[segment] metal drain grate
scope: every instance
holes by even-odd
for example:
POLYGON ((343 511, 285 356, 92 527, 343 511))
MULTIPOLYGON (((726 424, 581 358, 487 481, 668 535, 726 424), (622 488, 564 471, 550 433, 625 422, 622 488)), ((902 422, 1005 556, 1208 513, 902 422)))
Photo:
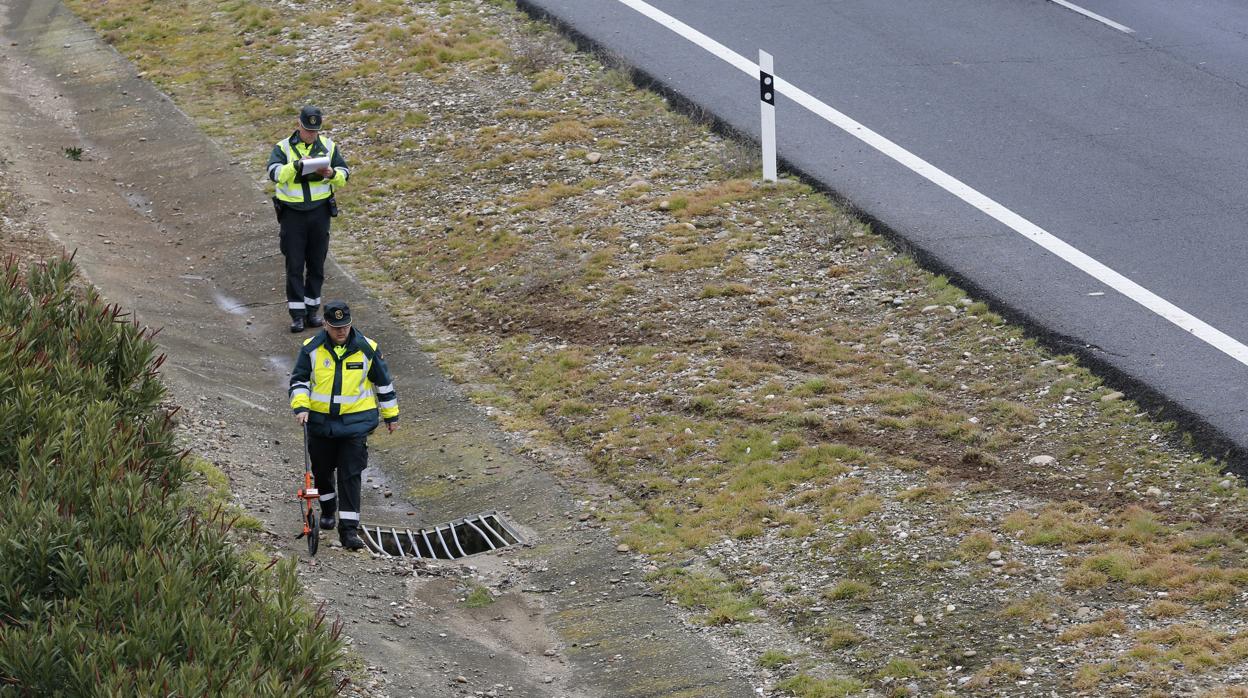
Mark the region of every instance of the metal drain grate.
POLYGON ((524 543, 521 537, 497 512, 487 512, 417 531, 392 527, 362 525, 361 529, 366 543, 372 552, 387 557, 452 560, 524 543))

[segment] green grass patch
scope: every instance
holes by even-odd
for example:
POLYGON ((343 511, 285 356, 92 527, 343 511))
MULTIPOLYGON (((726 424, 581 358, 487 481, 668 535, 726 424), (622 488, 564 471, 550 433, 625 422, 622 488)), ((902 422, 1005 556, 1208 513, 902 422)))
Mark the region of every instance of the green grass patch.
POLYGON ((480 585, 473 585, 470 590, 465 596, 463 602, 464 606, 468 608, 479 608, 488 606, 494 603, 495 599, 488 589, 480 585))
POLYGON ((859 529, 851 532, 841 541, 840 549, 843 551, 851 551, 860 550, 869 547, 876 540, 874 534, 868 531, 859 529))
POLYGON ((733 282, 725 284, 709 284, 704 286, 698 297, 703 299, 744 296, 754 293, 753 288, 745 284, 733 282))
POLYGON ((220 513, 226 520, 231 521, 233 528, 252 531, 262 530, 263 526, 262 522, 230 502, 229 477, 213 464, 197 456, 188 456, 192 471, 188 478, 188 484, 199 488, 197 497, 193 500, 201 516, 211 516, 220 513))
POLYGON ((967 561, 984 561, 988 553, 997 548, 998 544, 995 536, 988 531, 979 530, 968 533, 959 543, 954 554, 959 559, 967 561))
POLYGON ((724 625, 754 621, 753 610, 758 607, 758 599, 745 593, 742 586, 738 583, 673 566, 657 573, 652 578, 664 592, 670 594, 684 607, 703 610, 704 614, 699 620, 708 625, 724 625))
POLYGON ((884 413, 891 416, 903 416, 910 415, 933 404, 935 400, 934 395, 926 390, 915 389, 911 390, 887 390, 875 391, 867 396, 867 401, 880 406, 884 413))
POLYGON ((1062 598, 1046 593, 1037 593, 1011 603, 1004 609, 1003 614, 1006 618, 1018 619, 1033 622, 1038 622, 1047 620, 1069 603, 1062 598))
POLYGON ((780 690, 789 692, 800 698, 841 698, 865 691, 865 685, 859 680, 841 677, 825 678, 815 678, 803 672, 781 682, 778 686, 780 690))
POLYGON ((870 597, 873 590, 870 584, 860 580, 846 579, 841 581, 824 591, 824 597, 830 600, 863 600, 870 597))
POLYGON ((793 661, 792 655, 775 649, 769 649, 760 656, 758 663, 762 668, 773 670, 777 669, 793 661))
POLYGON ((1055 547, 1085 543, 1108 537, 1109 532, 1095 521, 1100 513, 1077 502, 1068 502, 1057 505, 1048 505, 1039 512, 1019 511, 1008 515, 1002 524, 1004 529, 1019 536, 1028 545, 1055 547))
POLYGON ((927 674, 920 663, 914 660, 906 658, 893 658, 888 661, 886 665, 876 672, 877 677, 881 678, 902 679, 909 679, 924 678, 927 674))
POLYGON ((863 642, 864 638, 850 625, 842 621, 831 620, 815 628, 814 634, 820 641, 820 645, 827 650, 838 650, 856 646, 863 642))

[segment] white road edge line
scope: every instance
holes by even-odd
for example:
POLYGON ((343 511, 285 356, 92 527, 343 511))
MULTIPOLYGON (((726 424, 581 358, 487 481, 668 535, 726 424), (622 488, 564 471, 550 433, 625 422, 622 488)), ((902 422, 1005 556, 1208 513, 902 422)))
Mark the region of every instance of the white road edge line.
POLYGON ((1092 19, 1124 33, 1134 33, 1133 29, 1084 8, 1078 6, 1066 0, 1049 0, 1049 1, 1092 19))
MULTIPOLYGON (((950 175, 781 78, 777 77, 775 83, 778 92, 967 203, 1089 275, 1242 364, 1248 367, 1248 347, 1105 265, 950 175)), ((759 70, 759 66, 699 31, 641 0, 616 0, 669 29, 755 79, 759 70)))

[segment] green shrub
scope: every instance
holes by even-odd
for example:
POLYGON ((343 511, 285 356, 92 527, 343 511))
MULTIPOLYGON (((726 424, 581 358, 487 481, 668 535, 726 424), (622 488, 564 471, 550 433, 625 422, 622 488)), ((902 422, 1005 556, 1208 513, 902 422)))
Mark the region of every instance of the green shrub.
POLYGON ((0 683, 22 695, 326 695, 335 692, 333 671, 342 667, 340 627, 326 627, 324 614, 307 608, 291 563, 261 569, 243 560, 226 536, 231 524, 220 512, 206 517, 196 513, 189 496, 179 489, 193 469, 174 445, 169 413, 158 408, 164 391, 156 372, 162 362, 150 333, 90 290, 81 295, 72 288, 74 268, 67 259, 33 269, 23 280, 12 261, 0 270, 0 683))
POLYGON ((861 692, 866 689, 863 683, 855 679, 840 677, 835 677, 824 679, 815 678, 805 673, 801 673, 781 682, 778 686, 780 690, 789 692, 800 698, 840 698, 861 692))

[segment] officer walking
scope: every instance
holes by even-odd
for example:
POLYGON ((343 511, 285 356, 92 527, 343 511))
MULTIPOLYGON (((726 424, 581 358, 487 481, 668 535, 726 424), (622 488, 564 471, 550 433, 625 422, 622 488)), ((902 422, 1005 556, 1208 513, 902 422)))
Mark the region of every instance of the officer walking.
POLYGON ((331 139, 320 134, 323 122, 322 110, 309 104, 300 110, 297 130, 288 138, 278 142, 271 151, 267 167, 268 176, 275 184, 274 204, 280 227, 280 249, 285 258, 287 306, 292 320, 290 327, 292 333, 302 332, 306 326, 316 328, 323 324, 317 315, 324 276, 324 264, 328 249, 330 218, 338 214, 333 192, 348 182, 350 172, 345 160, 331 139), (305 172, 305 160, 326 158, 324 167, 305 172))
POLYGON ((333 529, 336 511, 340 542, 349 551, 365 547, 357 531, 359 525, 362 471, 367 467, 367 437, 379 424, 378 411, 390 432, 396 431, 399 410, 395 391, 388 369, 376 342, 353 329, 350 310, 346 303, 335 301, 326 304, 324 310, 326 328, 303 342, 290 378, 290 403, 298 422, 307 429, 309 453, 315 484, 320 493, 321 529, 333 529))

